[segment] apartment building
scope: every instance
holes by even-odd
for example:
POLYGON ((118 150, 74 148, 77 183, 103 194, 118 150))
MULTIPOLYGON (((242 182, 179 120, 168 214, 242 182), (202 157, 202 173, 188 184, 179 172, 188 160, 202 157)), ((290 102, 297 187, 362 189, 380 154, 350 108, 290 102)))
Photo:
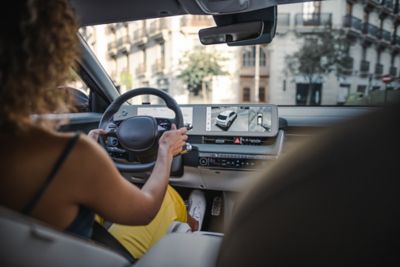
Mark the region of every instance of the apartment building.
POLYGON ((278 10, 278 18, 277 35, 271 44, 258 46, 230 47, 223 45, 206 46, 207 51, 219 54, 226 59, 220 62, 227 74, 210 78, 208 82, 208 89, 206 96, 194 97, 189 94, 186 86, 178 77, 182 69, 182 59, 187 51, 193 51, 196 46, 200 46, 198 35, 198 29, 214 26, 214 22, 211 16, 181 16, 92 27, 88 27, 81 31, 98 56, 100 60, 122 92, 130 88, 146 86, 156 87, 169 92, 180 103, 194 103, 209 102, 216 103, 265 102, 283 105, 330 105, 345 104, 353 94, 365 96, 382 90, 399 88, 400 50, 400 40, 398 27, 400 23, 399 0, 330 0, 319 2, 310 2, 280 6, 278 10), (288 74, 285 58, 299 50, 305 37, 325 30, 327 26, 336 29, 343 29, 343 33, 350 42, 344 75, 337 76, 334 72, 314 77, 310 103, 306 103, 309 82, 303 76, 288 74), (259 48, 259 89, 255 90, 256 49, 259 48), (389 77, 390 83, 384 83, 383 77, 389 77))
POLYGON ((199 29, 214 26, 213 17, 192 15, 188 16, 172 17, 125 23, 120 23, 84 28, 81 33, 95 52, 101 62, 122 93, 131 88, 147 86, 155 87, 166 91, 173 95, 179 103, 201 103, 205 102, 220 103, 255 102, 269 102, 269 71, 266 50, 266 46, 259 47, 260 51, 259 64, 259 85, 258 96, 255 95, 254 84, 256 46, 240 47, 229 47, 225 45, 206 46, 206 50, 212 53, 217 53, 224 59, 220 63, 226 74, 212 77, 207 81, 209 91, 197 97, 190 95, 186 87, 178 77, 183 67, 182 60, 186 52, 194 50, 196 46, 201 46, 198 35, 199 29))
POLYGON ((198 29, 214 26, 214 22, 211 16, 180 16, 116 24, 106 25, 106 38, 108 42, 106 66, 111 72, 111 76, 120 87, 121 92, 131 88, 147 86, 155 87, 168 92, 180 103, 223 102, 237 102, 238 80, 234 77, 238 71, 238 48, 227 49, 221 46, 210 46, 205 48, 211 52, 220 54, 225 60, 221 62, 223 70, 226 71, 227 75, 215 77, 208 81, 209 89, 206 94, 196 97, 189 94, 186 86, 178 77, 183 68, 182 61, 186 53, 201 45, 198 36, 198 29))
POLYGON ((399 88, 400 48, 400 34, 398 30, 400 19, 399 0, 330 0, 332 1, 310 2, 301 4, 280 6, 278 13, 278 22, 277 35, 272 43, 268 47, 268 51, 271 68, 270 73, 270 94, 272 103, 288 105, 304 105, 309 81, 299 75, 294 77, 286 74, 284 70, 287 66, 285 62, 285 57, 294 53, 302 46, 303 37, 309 34, 317 34, 319 30, 324 30, 327 26, 337 29, 344 29, 344 33, 350 42, 350 47, 346 65, 345 75, 338 76, 333 73, 314 78, 311 105, 329 105, 344 104, 350 95, 354 94, 367 95, 380 90, 399 88), (385 84, 383 77, 391 77, 392 82, 385 84))

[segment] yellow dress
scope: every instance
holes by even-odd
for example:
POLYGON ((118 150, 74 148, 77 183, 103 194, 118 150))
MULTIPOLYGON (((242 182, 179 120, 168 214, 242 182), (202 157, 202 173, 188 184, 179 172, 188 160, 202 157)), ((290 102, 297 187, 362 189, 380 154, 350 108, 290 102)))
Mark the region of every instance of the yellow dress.
POLYGON ((155 218, 147 225, 143 226, 129 226, 117 224, 113 224, 109 229, 109 232, 136 258, 140 258, 145 253, 159 240, 167 233, 169 227, 174 221, 187 222, 187 214, 186 207, 182 198, 172 187, 168 185, 164 199, 161 207, 155 218))

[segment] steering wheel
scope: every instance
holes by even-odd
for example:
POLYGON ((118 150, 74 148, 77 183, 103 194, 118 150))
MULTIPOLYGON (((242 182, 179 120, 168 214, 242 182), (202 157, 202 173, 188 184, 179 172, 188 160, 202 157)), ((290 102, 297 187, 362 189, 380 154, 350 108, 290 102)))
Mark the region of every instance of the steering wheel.
MULTIPOLYGON (((99 138, 100 144, 111 154, 116 153, 129 155, 129 158, 135 158, 137 162, 126 162, 113 158, 117 168, 123 172, 139 173, 151 170, 154 166, 158 148, 158 141, 162 133, 170 129, 172 123, 176 124, 177 128, 183 127, 183 117, 182 112, 177 103, 173 98, 166 93, 158 89, 146 87, 129 90, 114 100, 106 110, 102 116, 99 124, 99 128, 109 132, 105 138, 99 138), (175 119, 157 118, 150 116, 143 116, 139 115, 116 121, 114 119, 114 115, 119 109, 123 103, 130 99, 140 95, 152 95, 157 96, 164 100, 167 107, 175 113, 175 119)), ((182 155, 174 156, 171 169, 173 172, 183 171, 183 164, 182 155)))

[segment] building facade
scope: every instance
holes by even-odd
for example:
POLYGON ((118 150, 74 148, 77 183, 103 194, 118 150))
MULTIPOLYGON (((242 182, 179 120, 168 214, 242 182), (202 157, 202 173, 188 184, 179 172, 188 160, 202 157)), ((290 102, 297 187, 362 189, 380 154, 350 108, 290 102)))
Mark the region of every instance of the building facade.
POLYGON ((282 5, 278 7, 277 35, 271 44, 258 46, 232 47, 225 45, 205 46, 207 51, 221 55, 225 60, 220 62, 226 74, 212 77, 206 81, 208 90, 202 91, 201 96, 196 97, 190 94, 186 86, 178 77, 184 67, 182 61, 188 51, 192 51, 200 44, 198 34, 199 29, 213 26, 214 22, 211 16, 188 15, 105 25, 85 28, 81 31, 85 38, 122 92, 132 88, 147 86, 159 88, 170 93, 180 103, 224 103, 263 102, 284 105, 326 105, 349 104, 349 99, 374 95, 386 89, 399 92, 400 46, 400 33, 398 29, 400 22, 400 13, 399 0, 331 0, 327 1, 282 5), (287 56, 292 55, 300 49, 306 37, 328 29, 340 29, 350 44, 347 53, 345 71, 340 77, 335 71, 314 77, 311 86, 305 77, 288 73, 287 56), (259 49, 259 60, 257 65, 256 58, 256 49, 259 49), (256 77, 256 64, 259 68, 259 75, 256 77), (311 87, 310 98, 306 98, 311 87), (384 83, 388 78, 391 83, 384 83), (254 90, 257 83, 259 90, 254 90))
POLYGON ((400 23, 399 0, 333 0, 332 1, 310 2, 301 4, 280 6, 278 10, 278 22, 277 35, 272 43, 268 47, 269 59, 272 67, 270 73, 271 102, 284 105, 304 105, 306 90, 308 83, 302 75, 292 76, 285 74, 284 69, 288 67, 284 57, 297 52, 303 43, 303 37, 311 34, 315 34, 320 30, 325 30, 327 25, 333 29, 343 29, 343 33, 350 43, 345 75, 338 76, 335 72, 317 77, 313 80, 311 105, 330 105, 345 104, 352 95, 365 96, 381 90, 398 88, 400 61, 400 40, 398 29, 400 23), (384 77, 389 77, 392 82, 388 84, 383 83, 384 77))
POLYGON ((161 89, 170 93, 180 103, 226 103, 249 102, 267 102, 269 98, 269 73, 266 46, 260 48, 260 77, 259 96, 255 96, 254 84, 255 62, 255 46, 247 47, 228 47, 224 45, 205 46, 207 51, 218 54, 224 59, 220 63, 226 74, 212 77, 207 82, 207 92, 197 97, 190 95, 185 84, 178 77, 183 68, 182 61, 186 53, 194 50, 197 46, 201 46, 198 35, 199 29, 214 26, 214 22, 211 16, 202 16, 193 15, 189 16, 170 17, 125 23, 118 23, 81 29, 81 33, 94 51, 101 63, 106 69, 121 92, 138 87, 149 86, 161 89))

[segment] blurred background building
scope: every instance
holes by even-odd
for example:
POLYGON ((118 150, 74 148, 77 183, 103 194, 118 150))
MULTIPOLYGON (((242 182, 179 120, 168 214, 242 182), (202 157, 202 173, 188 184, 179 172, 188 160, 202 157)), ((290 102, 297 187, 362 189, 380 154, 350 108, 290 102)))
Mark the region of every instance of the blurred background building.
POLYGON ((271 44, 259 46, 231 47, 224 45, 207 46, 203 49, 224 59, 219 62, 225 73, 204 78, 204 86, 198 95, 192 94, 179 76, 185 66, 183 62, 188 53, 197 49, 200 45, 198 34, 199 29, 213 26, 214 22, 211 16, 193 16, 170 17, 125 23, 121 23, 82 28, 81 32, 121 92, 131 88, 146 86, 155 87, 171 93, 179 103, 200 103, 205 102, 220 103, 267 102, 283 105, 321 105, 358 104, 376 94, 375 100, 384 97, 383 91, 391 93, 398 93, 400 60, 400 39, 398 29, 400 22, 399 0, 330 0, 332 1, 312 2, 280 6, 278 12, 277 35, 271 44), (288 58, 303 48, 307 38, 337 30, 350 44, 342 56, 340 75, 337 66, 328 71, 314 74, 309 80, 300 72, 289 72, 288 58), (257 83, 259 90, 254 90, 257 83))

